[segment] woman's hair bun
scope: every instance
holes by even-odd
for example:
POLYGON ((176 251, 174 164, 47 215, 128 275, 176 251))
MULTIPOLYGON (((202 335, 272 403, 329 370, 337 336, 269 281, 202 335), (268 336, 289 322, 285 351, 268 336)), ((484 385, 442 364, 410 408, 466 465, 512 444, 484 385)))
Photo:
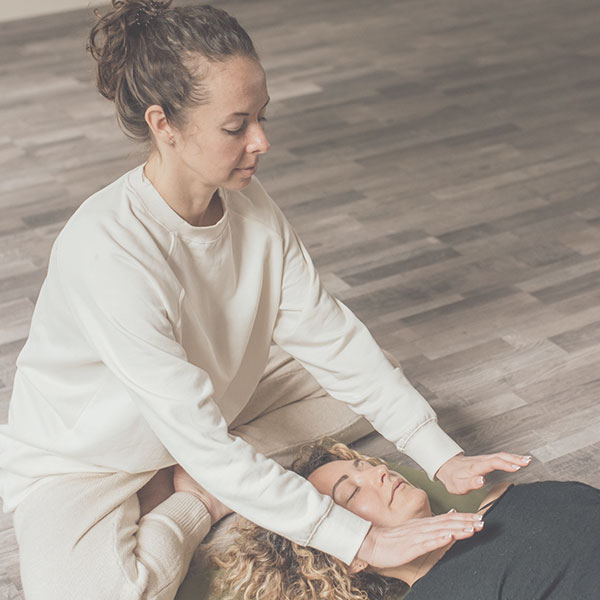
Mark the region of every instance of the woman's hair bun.
POLYGON ((173 0, 167 0, 163 1, 159 0, 142 0, 139 7, 135 13, 135 25, 139 27, 147 26, 152 20, 158 17, 168 9, 172 1, 173 0))
POLYGON ((207 101, 208 93, 196 58, 216 62, 238 55, 258 59, 251 39, 235 18, 223 10, 207 5, 193 5, 171 8, 172 0, 112 0, 109 10, 102 15, 98 9, 93 10, 97 20, 90 31, 86 47, 96 62, 96 82, 99 92, 106 98, 115 102, 118 122, 125 135, 135 140, 149 142, 152 136, 145 118, 145 109, 154 104, 161 106, 169 123, 178 128, 185 125, 189 109, 207 101))
POLYGON ((90 32, 86 48, 97 62, 97 86, 100 93, 110 100, 115 100, 117 83, 121 75, 127 58, 131 51, 133 38, 152 22, 165 13, 171 4, 173 0, 112 0, 112 9, 102 16, 97 8, 93 11, 98 20, 90 32))

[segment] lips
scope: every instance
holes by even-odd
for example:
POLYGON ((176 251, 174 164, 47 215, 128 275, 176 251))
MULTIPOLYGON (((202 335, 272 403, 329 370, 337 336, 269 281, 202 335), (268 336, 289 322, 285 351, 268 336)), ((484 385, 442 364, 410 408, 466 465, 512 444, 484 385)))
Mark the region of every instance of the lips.
POLYGON ((391 493, 391 497, 390 504, 393 500, 396 492, 398 488, 404 484, 404 482, 401 478, 397 478, 397 480, 393 483, 391 493))

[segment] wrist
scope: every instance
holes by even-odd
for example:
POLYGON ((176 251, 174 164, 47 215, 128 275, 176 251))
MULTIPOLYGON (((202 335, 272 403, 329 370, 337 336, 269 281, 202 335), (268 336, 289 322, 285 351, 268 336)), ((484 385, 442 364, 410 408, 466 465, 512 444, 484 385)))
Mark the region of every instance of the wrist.
POLYGON ((442 464, 435 474, 434 476, 434 480, 437 479, 445 483, 444 479, 447 473, 447 470, 452 467, 452 464, 457 457, 463 456, 463 452, 452 457, 442 464))
POLYGON ((185 493, 190 494, 203 505, 211 519, 211 526, 215 524, 219 519, 214 508, 211 504, 206 497, 199 493, 191 490, 179 490, 185 493))

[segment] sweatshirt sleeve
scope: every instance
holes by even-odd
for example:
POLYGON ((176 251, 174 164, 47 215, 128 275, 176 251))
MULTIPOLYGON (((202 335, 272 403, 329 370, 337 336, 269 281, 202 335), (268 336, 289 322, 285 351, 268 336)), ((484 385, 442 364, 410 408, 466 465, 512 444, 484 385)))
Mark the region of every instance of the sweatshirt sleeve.
MULTIPOLYGON (((350 563, 370 527, 370 522, 333 503, 331 498, 318 492, 307 480, 259 453, 248 443, 228 433, 227 424, 213 398, 214 388, 207 372, 188 361, 185 350, 177 340, 174 331, 178 293, 170 290, 158 274, 162 264, 141 264, 140 259, 115 241, 99 248, 89 239, 69 239, 65 247, 60 235, 56 242, 57 266, 63 292, 74 318, 99 358, 127 389, 142 416, 171 455, 193 478, 227 506, 244 517, 303 546, 310 545, 350 563), (354 533, 354 544, 350 544, 332 528, 331 523, 354 533)), ((119 419, 119 414, 107 415, 107 419, 119 419)))
POLYGON ((298 360, 333 397, 348 404, 356 413, 366 417, 376 430, 419 464, 432 480, 441 465, 463 450, 438 425, 436 415, 429 404, 407 379, 401 369, 391 364, 366 327, 347 306, 326 291, 304 245, 279 207, 271 200, 279 221, 284 248, 284 271, 281 300, 273 336, 274 341, 298 360))

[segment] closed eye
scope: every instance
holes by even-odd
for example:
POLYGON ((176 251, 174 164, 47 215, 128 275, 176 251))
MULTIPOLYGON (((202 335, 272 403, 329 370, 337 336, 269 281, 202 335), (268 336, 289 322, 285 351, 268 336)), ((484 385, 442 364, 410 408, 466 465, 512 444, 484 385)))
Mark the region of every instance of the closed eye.
MULTIPOLYGON (((353 463, 353 467, 358 470, 361 470, 361 468, 366 463, 364 460, 360 459, 356 459, 353 463)), ((348 498, 345 503, 348 504, 352 498, 353 499, 359 492, 361 487, 356 487, 352 493, 348 498)))
POLYGON ((224 129, 225 132, 230 135, 237 135, 241 133, 245 128, 245 124, 244 123, 241 127, 235 130, 224 129))
POLYGON ((352 499, 357 495, 360 490, 360 488, 358 487, 356 487, 353 492, 349 497, 346 502, 347 505, 350 501, 352 499))
MULTIPOLYGON (((240 128, 234 130, 224 129, 225 132, 230 135, 238 135, 242 133, 246 128, 247 124, 245 121, 240 127, 240 128)), ((258 120, 261 124, 267 121, 267 119, 264 115, 263 117, 259 117, 258 120)))

